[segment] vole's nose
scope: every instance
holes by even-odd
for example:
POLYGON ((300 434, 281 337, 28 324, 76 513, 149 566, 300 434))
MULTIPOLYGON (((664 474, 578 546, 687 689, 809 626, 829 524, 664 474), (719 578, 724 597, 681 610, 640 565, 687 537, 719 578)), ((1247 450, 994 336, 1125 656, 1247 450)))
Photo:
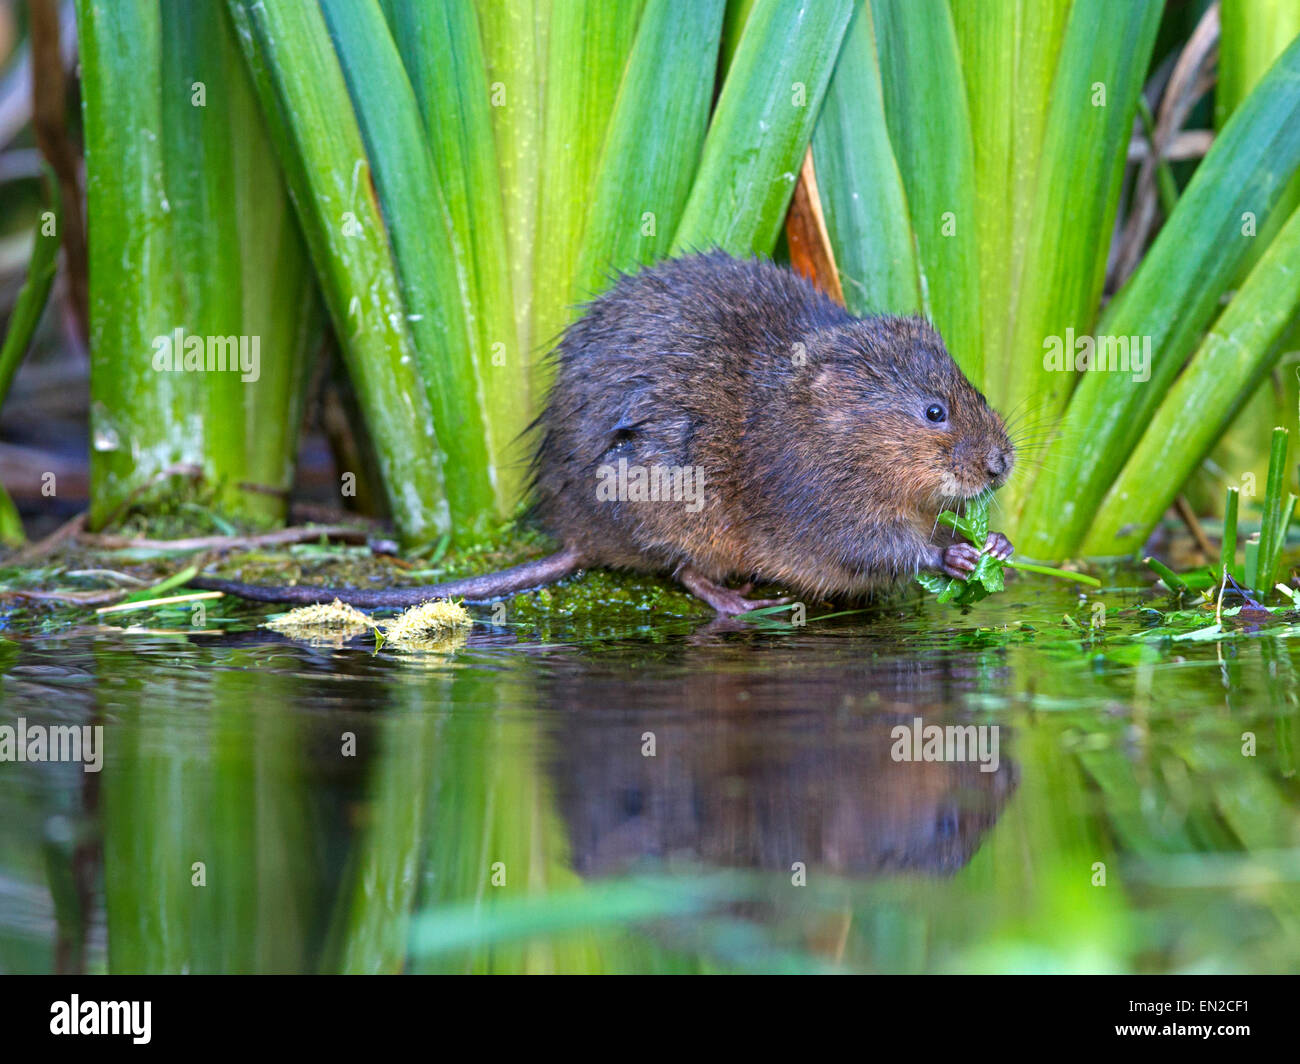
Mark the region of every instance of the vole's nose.
POLYGON ((1010 466, 1010 457, 1004 450, 992 450, 987 457, 987 473, 994 478, 1001 476, 1006 473, 1010 466))

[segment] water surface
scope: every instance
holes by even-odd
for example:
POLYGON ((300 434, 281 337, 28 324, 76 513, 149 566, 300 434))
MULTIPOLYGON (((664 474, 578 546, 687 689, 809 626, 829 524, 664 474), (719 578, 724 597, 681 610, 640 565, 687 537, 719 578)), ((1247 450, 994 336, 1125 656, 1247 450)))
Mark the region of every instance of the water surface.
POLYGON ((1294 640, 1257 633, 1226 641, 1133 641, 1155 619, 1140 588, 1107 591, 1103 618, 1069 586, 1024 582, 964 613, 923 600, 791 626, 717 626, 691 618, 579 617, 478 627, 443 650, 411 655, 358 639, 338 648, 303 645, 255 627, 266 614, 230 605, 195 632, 185 611, 132 617, 152 629, 11 621, 0 644, 1 724, 102 726, 103 771, 72 764, 0 763, 0 971, 32 971, 1295 971, 1300 954, 1300 808, 1295 767, 1300 736, 1294 640), (895 728, 921 726, 996 728, 998 760, 899 761, 895 728))

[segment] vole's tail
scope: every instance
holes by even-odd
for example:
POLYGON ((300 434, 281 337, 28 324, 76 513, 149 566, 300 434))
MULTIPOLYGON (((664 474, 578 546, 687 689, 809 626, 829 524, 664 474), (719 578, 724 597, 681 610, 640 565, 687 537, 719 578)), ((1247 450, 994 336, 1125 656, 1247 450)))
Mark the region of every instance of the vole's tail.
POLYGON ((206 577, 197 577, 188 581, 188 587, 219 591, 252 601, 301 604, 328 603, 335 599, 362 608, 410 607, 435 598, 456 598, 473 603, 487 602, 552 583, 582 568, 583 560, 573 549, 565 548, 555 554, 492 573, 439 584, 400 588, 376 589, 257 585, 206 577))

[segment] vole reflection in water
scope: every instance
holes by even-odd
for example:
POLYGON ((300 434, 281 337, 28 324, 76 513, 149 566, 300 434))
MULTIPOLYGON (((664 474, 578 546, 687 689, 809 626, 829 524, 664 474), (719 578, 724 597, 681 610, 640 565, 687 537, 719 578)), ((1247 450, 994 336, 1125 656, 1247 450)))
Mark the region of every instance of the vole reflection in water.
POLYGON ((621 871, 649 859, 788 873, 795 861, 842 876, 867 877, 902 871, 950 875, 969 862, 1017 785, 1018 769, 1008 756, 1009 729, 1000 729, 1000 762, 995 771, 982 771, 978 761, 895 761, 896 729, 921 718, 925 725, 972 725, 969 715, 934 708, 944 703, 942 676, 913 664, 782 669, 774 675, 727 672, 725 660, 690 663, 661 678, 559 670, 548 692, 563 721, 553 778, 560 788, 577 870, 588 875, 621 871), (644 755, 652 740, 654 756, 644 755))

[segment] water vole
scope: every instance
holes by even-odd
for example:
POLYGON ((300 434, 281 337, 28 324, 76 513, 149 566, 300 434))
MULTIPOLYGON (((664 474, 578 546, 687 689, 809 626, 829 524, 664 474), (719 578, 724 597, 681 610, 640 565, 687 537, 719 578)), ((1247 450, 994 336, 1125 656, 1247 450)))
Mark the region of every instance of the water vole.
MULTIPOLYGON (((724 585, 731 580, 774 582, 808 597, 851 596, 907 578, 924 568, 962 577, 973 569, 981 552, 970 544, 939 544, 934 523, 939 509, 1002 485, 1013 466, 1013 449, 1002 420, 959 370, 934 329, 918 317, 856 318, 793 272, 767 262, 713 252, 671 260, 619 281, 567 329, 557 349, 554 384, 536 428, 541 432, 535 459, 536 514, 563 547, 550 557, 484 576, 427 587, 375 590, 251 586, 213 579, 192 583, 263 601, 312 602, 339 598, 362 607, 404 606, 440 595, 484 602, 551 582, 582 568, 599 566, 670 574, 722 614, 734 614, 768 604, 724 585)), ((994 532, 983 549, 1006 558, 1012 545, 994 532)))

